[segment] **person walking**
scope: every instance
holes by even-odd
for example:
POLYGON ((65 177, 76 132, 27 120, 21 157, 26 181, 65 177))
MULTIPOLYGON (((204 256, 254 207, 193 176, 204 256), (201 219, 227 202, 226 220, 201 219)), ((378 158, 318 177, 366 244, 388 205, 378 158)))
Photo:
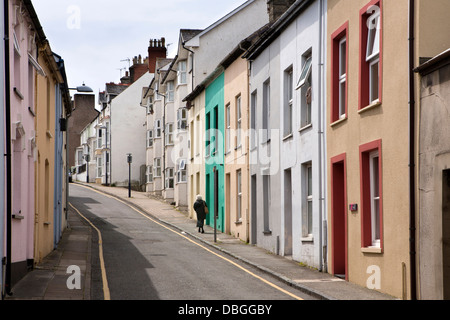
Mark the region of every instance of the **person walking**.
POLYGON ((206 215, 208 212, 208 208, 206 202, 203 200, 201 195, 197 195, 196 200, 193 207, 196 212, 197 216, 197 222, 198 232, 204 233, 204 220, 206 219, 206 215))

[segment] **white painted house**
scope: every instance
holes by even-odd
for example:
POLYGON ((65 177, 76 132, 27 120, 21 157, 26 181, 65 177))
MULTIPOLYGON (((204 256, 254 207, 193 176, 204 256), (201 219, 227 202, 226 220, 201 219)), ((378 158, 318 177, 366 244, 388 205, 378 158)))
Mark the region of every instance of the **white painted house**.
POLYGON ((152 73, 147 72, 129 86, 111 102, 110 109, 110 161, 111 165, 110 170, 110 183, 119 186, 128 186, 129 174, 129 166, 127 160, 127 154, 132 154, 131 173, 131 182, 134 187, 140 189, 142 184, 142 169, 145 173, 146 161, 146 151, 145 147, 147 130, 146 125, 146 109, 141 106, 141 102, 142 88, 149 83, 154 76, 152 73))
POLYGON ((252 134, 250 151, 251 189, 251 222, 257 232, 253 234, 252 241, 258 245, 282 256, 292 256, 293 260, 298 261, 321 270, 325 268, 326 232, 326 172, 325 121, 326 117, 324 63, 325 65, 326 0, 296 0, 280 18, 272 17, 274 22, 268 32, 244 55, 251 62, 250 93, 250 124, 252 129, 256 129, 256 134, 252 134))

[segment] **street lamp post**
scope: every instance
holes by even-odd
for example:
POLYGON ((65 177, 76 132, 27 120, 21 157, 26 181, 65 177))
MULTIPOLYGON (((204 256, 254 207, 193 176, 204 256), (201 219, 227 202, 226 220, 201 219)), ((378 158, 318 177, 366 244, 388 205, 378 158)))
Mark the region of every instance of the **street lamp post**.
POLYGON ((127 160, 129 167, 129 173, 128 190, 128 197, 131 198, 131 170, 132 158, 132 154, 130 153, 128 154, 127 155, 127 160))
POLYGON ((102 129, 104 129, 106 132, 106 142, 105 140, 106 146, 106 155, 105 166, 106 170, 105 174, 106 178, 106 186, 108 186, 108 178, 109 160, 108 143, 108 134, 109 136, 108 128, 107 126, 103 126, 99 128, 102 129))
POLYGON ((86 170, 87 174, 87 179, 86 179, 87 181, 85 182, 89 183, 89 169, 90 155, 88 154, 86 154, 85 157, 86 164, 87 166, 86 170))

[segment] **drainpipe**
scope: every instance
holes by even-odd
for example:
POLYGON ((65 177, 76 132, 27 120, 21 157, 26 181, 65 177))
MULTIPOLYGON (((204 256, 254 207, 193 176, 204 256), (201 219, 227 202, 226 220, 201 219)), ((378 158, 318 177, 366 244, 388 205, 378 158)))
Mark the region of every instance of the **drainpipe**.
POLYGON ((10 92, 11 88, 10 83, 10 56, 9 33, 9 0, 4 0, 4 25, 5 33, 4 37, 5 45, 5 114, 6 158, 6 230, 6 267, 5 290, 7 295, 12 295, 11 287, 12 283, 11 272, 12 258, 11 260, 12 250, 12 179, 11 175, 12 165, 11 153, 12 149, 11 142, 11 99, 10 92))
POLYGON ((324 263, 326 255, 326 247, 327 245, 323 238, 324 237, 323 232, 324 223, 323 219, 324 195, 322 190, 324 185, 322 180, 324 175, 322 168, 323 165, 322 160, 322 153, 324 134, 324 128, 322 125, 322 104, 324 100, 322 98, 322 83, 323 61, 323 55, 322 53, 323 47, 322 43, 323 39, 323 25, 324 20, 322 14, 323 16, 323 0, 319 0, 319 49, 318 48, 319 55, 319 61, 318 68, 319 66, 318 79, 318 148, 319 186, 319 225, 320 223, 319 232, 319 247, 320 269, 321 272, 327 272, 326 264, 324 263))
POLYGON ((409 0, 409 162, 410 190, 409 188, 410 198, 410 276, 411 296, 411 300, 417 300, 416 275, 416 220, 415 213, 416 215, 415 194, 415 98, 414 63, 415 56, 414 55, 414 41, 415 31, 414 27, 415 19, 415 0, 409 0))

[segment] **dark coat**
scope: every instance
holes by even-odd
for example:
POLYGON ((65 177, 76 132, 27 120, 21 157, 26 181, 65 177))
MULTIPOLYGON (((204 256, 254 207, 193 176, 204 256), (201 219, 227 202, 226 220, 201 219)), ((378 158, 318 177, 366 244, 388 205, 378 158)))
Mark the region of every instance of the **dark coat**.
POLYGON ((201 200, 197 200, 194 204, 194 206, 193 207, 197 214, 197 227, 203 227, 204 220, 206 219, 205 206, 207 206, 205 201, 201 200))

